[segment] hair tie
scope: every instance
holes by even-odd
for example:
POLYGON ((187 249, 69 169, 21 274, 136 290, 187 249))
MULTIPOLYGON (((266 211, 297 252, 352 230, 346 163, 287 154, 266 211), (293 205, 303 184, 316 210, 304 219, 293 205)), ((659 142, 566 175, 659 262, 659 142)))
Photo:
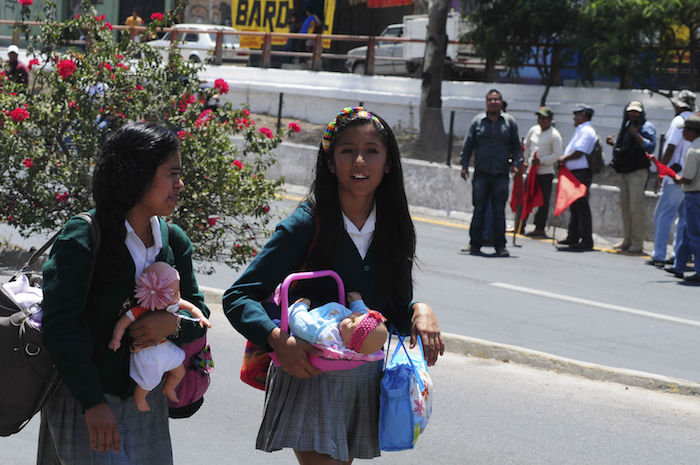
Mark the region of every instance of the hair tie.
POLYGON ((336 118, 329 123, 322 138, 321 144, 324 151, 329 151, 332 139, 338 126, 343 122, 356 119, 367 119, 372 121, 380 130, 385 128, 378 117, 361 107, 345 107, 337 114, 336 118))

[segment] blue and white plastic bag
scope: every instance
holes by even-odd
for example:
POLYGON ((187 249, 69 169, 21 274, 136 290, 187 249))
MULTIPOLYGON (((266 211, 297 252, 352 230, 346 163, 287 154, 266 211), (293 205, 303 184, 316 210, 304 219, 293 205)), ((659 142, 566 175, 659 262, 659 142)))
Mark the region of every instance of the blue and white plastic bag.
MULTIPOLYGON (((381 384, 379 426, 379 437, 380 449, 386 451, 394 451, 412 449, 415 445, 420 434, 425 430, 432 412, 433 392, 433 384, 425 361, 422 343, 418 335, 418 345, 421 353, 409 352, 404 345, 404 337, 398 336, 398 344, 391 357, 385 364, 385 369, 381 384)), ((387 347, 387 354, 391 353, 387 347)))

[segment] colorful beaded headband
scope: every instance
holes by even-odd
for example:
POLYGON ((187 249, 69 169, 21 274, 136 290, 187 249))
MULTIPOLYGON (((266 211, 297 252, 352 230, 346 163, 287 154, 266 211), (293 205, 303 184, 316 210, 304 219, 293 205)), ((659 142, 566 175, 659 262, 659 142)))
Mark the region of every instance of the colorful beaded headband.
POLYGON ((335 133, 337 127, 341 122, 353 119, 368 119, 374 122, 378 129, 385 129, 378 117, 361 107, 344 107, 338 114, 335 119, 328 124, 322 139, 322 148, 326 151, 328 151, 330 147, 332 139, 335 133))

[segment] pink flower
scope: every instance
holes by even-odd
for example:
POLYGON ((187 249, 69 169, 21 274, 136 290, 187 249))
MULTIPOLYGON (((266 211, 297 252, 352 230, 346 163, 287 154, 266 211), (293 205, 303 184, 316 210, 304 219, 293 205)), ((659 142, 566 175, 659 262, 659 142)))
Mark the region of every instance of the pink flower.
POLYGON ((129 70, 129 67, 121 62, 117 64, 117 66, 123 69, 128 70, 129 70))
POLYGON ((34 58, 29 61, 28 66, 29 70, 31 70, 34 66, 38 66, 40 63, 38 59, 36 58, 34 58))
POLYGON ((76 101, 70 101, 68 105, 69 105, 69 108, 73 108, 76 104, 76 101))
POLYGON ((177 137, 180 139, 183 139, 191 135, 190 133, 183 130, 179 130, 177 133, 177 137))
POLYGON ((271 208, 267 205, 263 205, 261 208, 261 210, 265 213, 269 213, 270 209, 271 208))
POLYGON ((138 84, 135 86, 135 89, 138 91, 145 89, 144 88, 142 85, 138 84))
POLYGON ((28 157, 24 159, 23 163, 25 167, 30 168, 34 166, 34 164, 31 158, 28 157))
POLYGON ((117 60, 121 60, 125 57, 123 55, 119 54, 115 54, 115 58, 119 59, 117 60))
POLYGON ((18 0, 18 3, 23 6, 29 6, 33 5, 33 0, 18 0))
POLYGON ((222 79, 216 79, 214 83, 214 87, 222 94, 227 94, 229 91, 229 87, 226 81, 222 79))
POLYGON ((290 122, 288 126, 290 130, 291 130, 296 133, 300 133, 301 132, 301 128, 299 124, 295 122, 290 122))
POLYGON ((65 192, 61 193, 56 193, 55 196, 59 203, 65 203, 69 195, 69 193, 68 192, 65 192))
POLYGON ((273 133, 270 129, 266 127, 263 127, 258 130, 258 131, 263 134, 267 137, 271 139, 274 138, 274 134, 273 133))
POLYGON ((99 22, 105 21, 106 17, 105 15, 101 15, 99 16, 95 16, 95 20, 99 22))
POLYGON ((195 123, 195 127, 200 127, 207 124, 209 120, 210 120, 212 116, 211 114, 212 110, 211 109, 207 109, 203 111, 202 111, 198 117, 195 123))
POLYGON ((156 21, 162 21, 164 17, 162 13, 158 12, 156 12, 151 15, 151 20, 156 21))
POLYGON ((234 160, 232 163, 232 165, 236 167, 238 170, 242 170, 244 166, 242 162, 238 160, 234 160))
POLYGON ((57 63, 57 71, 60 76, 65 80, 74 73, 77 67, 76 63, 70 59, 65 59, 57 63))
POLYGON ((105 22, 105 28, 110 30, 111 32, 113 29, 113 27, 111 23, 107 22, 105 22))
POLYGON ((16 108, 10 112, 10 116, 13 121, 16 122, 20 122, 29 118, 30 117, 29 113, 26 109, 22 108, 16 108))
POLYGON ((221 219, 221 217, 216 216, 212 216, 207 219, 209 226, 212 227, 216 225, 217 221, 221 219))
POLYGON ((251 116, 250 115, 250 112, 247 108, 243 110, 244 115, 247 117, 251 116))

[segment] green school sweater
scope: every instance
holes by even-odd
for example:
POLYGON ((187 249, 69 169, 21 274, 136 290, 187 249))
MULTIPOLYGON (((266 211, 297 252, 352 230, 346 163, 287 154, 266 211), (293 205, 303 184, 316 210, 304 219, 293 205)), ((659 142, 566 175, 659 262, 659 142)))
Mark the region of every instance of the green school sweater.
MULTIPOLYGON (((94 283, 88 298, 87 282, 93 253, 88 222, 78 218, 73 218, 68 221, 51 249, 50 257, 43 268, 43 338, 65 385, 85 410, 105 401, 104 394, 118 395, 123 398, 132 396, 135 384, 129 375, 129 351, 132 341, 127 331, 119 348, 115 353, 107 347, 114 327, 121 315, 134 304, 135 266, 125 243, 121 251, 123 262, 129 264, 109 282, 94 283)), ((156 259, 175 266, 181 277, 180 287, 182 298, 191 302, 208 317, 210 313, 204 302, 204 297, 198 288, 192 265, 193 246, 183 230, 173 224, 172 243, 166 222, 160 219, 160 229, 163 245, 156 259)), ((196 323, 183 320, 179 338, 173 341, 180 345, 202 336, 205 332, 196 323)))
MULTIPOLYGON (((226 292, 223 298, 223 309, 231 324, 249 340, 260 347, 272 348, 267 345, 268 335, 276 326, 260 303, 273 293, 276 287, 289 274, 300 270, 306 260, 310 245, 313 239, 315 226, 313 213, 307 202, 300 205, 291 216, 278 224, 274 234, 242 275, 226 292)), ((338 252, 330 268, 340 275, 346 291, 358 291, 369 308, 379 311, 404 335, 410 333, 410 321, 412 312, 410 308, 412 295, 406 295, 397 301, 390 301, 376 290, 376 255, 373 242, 363 260, 348 234, 343 230, 338 252)), ((294 297, 290 297, 290 303, 297 297, 311 298, 313 307, 331 300, 338 301, 337 287, 331 278, 321 280, 305 281, 294 289, 294 297)))

